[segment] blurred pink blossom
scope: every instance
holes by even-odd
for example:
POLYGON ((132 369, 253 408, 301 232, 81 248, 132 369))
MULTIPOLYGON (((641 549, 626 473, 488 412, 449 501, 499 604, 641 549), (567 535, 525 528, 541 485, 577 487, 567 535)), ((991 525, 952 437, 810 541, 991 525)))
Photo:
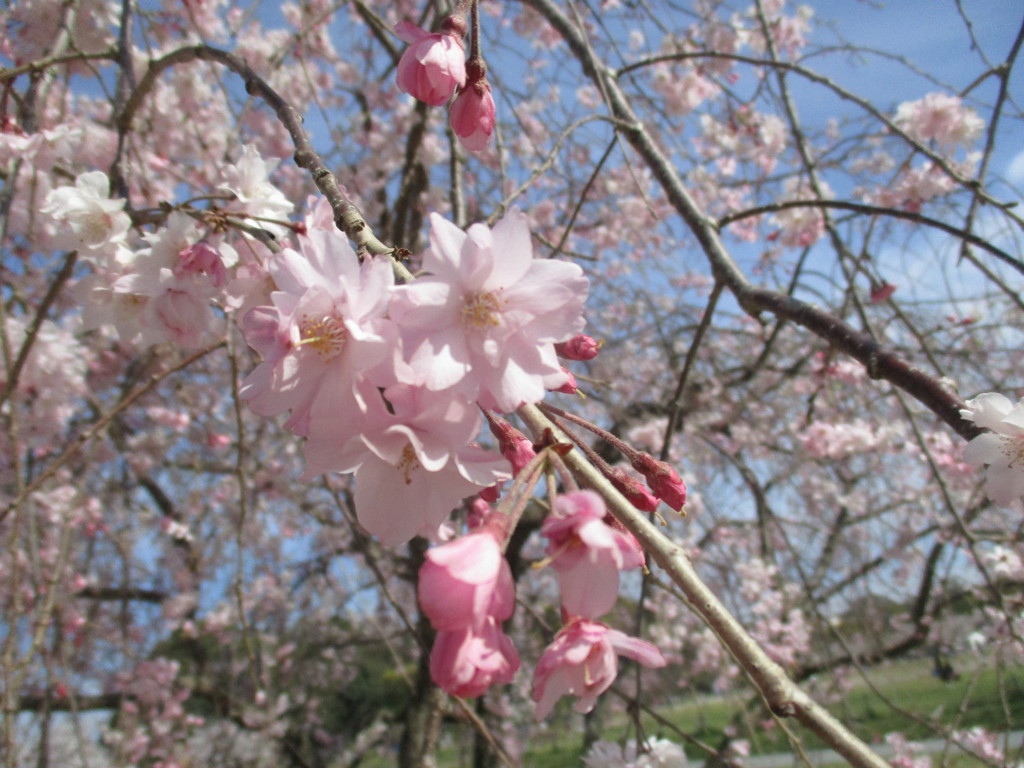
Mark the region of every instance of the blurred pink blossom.
POLYGON ((466 627, 481 627, 489 617, 502 622, 511 616, 514 608, 514 587, 510 570, 495 536, 490 530, 481 530, 427 551, 424 564, 420 567, 418 593, 420 607, 436 630, 443 631, 466 627))
POLYGON ((519 656, 507 635, 502 632, 493 618, 488 618, 480 627, 468 626, 460 629, 439 632, 435 639, 430 661, 431 677, 436 684, 452 695, 469 698, 480 696, 492 685, 510 683, 521 665, 519 656))
POLYGON ((583 620, 577 620, 562 628, 542 655, 535 670, 532 699, 536 702, 535 718, 542 721, 550 713, 556 701, 564 695, 577 696, 575 710, 583 714, 592 710, 598 697, 612 685, 618 673, 618 656, 622 655, 648 667, 655 668, 664 666, 666 661, 658 649, 649 643, 626 635, 601 623, 583 620))
POLYGON ((592 490, 561 494, 555 500, 553 512, 542 524, 541 534, 548 539, 546 554, 553 569, 558 573, 562 605, 569 614, 587 619, 596 619, 610 611, 618 598, 619 571, 640 567, 644 562, 643 552, 634 537, 605 523, 606 510, 603 498, 592 490))

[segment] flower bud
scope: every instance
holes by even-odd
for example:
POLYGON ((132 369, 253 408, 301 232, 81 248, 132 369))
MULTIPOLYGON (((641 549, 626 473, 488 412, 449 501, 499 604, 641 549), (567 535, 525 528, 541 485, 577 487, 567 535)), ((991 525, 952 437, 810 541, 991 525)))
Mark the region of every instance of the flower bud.
POLYGON ((578 334, 567 341, 555 344, 555 350, 558 356, 568 360, 583 361, 594 359, 604 342, 599 342, 589 336, 582 334, 578 334))

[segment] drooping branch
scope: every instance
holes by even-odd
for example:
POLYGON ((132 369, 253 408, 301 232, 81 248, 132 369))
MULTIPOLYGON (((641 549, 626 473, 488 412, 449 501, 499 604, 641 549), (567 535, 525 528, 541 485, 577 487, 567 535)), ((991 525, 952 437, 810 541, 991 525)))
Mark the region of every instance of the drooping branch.
MULTIPOLYGON (((1000 201, 984 193, 980 188, 979 180, 968 177, 951 165, 948 159, 935 152, 924 143, 913 137, 869 101, 844 88, 826 76, 795 63, 776 58, 763 59, 739 54, 711 51, 689 51, 651 57, 628 65, 614 73, 616 77, 641 68, 662 62, 689 59, 722 59, 785 72, 791 72, 828 89, 841 99, 856 105, 883 125, 886 132, 903 140, 915 150, 933 163, 957 183, 974 191, 979 199, 1007 213, 1020 226, 1024 226, 1024 221, 1008 210, 1016 203, 1000 201)), ((986 74, 1001 74, 999 68, 986 74)), ((771 45, 770 36, 766 42, 771 45)))
POLYGON ((817 208, 846 210, 858 213, 902 219, 937 229, 960 239, 964 242, 986 250, 1024 275, 1024 262, 971 232, 916 212, 842 200, 816 199, 779 201, 769 204, 746 209, 723 216, 716 222, 719 228, 740 220, 754 216, 797 208, 817 208))
MULTIPOLYGON (((308 171, 317 187, 330 203, 336 224, 357 247, 375 255, 392 255, 395 249, 381 242, 372 231, 360 211, 342 190, 335 176, 325 165, 302 126, 302 117, 287 101, 253 70, 242 57, 207 45, 195 45, 178 49, 152 62, 129 99, 117 122, 119 132, 127 134, 136 114, 158 78, 164 71, 173 66, 198 60, 216 63, 226 67, 242 78, 247 93, 261 98, 271 107, 292 138, 295 148, 294 161, 301 168, 308 171)), ((405 268, 395 261, 397 271, 405 268)), ((115 162, 121 162, 120 155, 115 162)))
POLYGON ((189 355, 175 365, 166 370, 153 375, 141 385, 121 399, 112 409, 98 419, 87 429, 70 442, 58 456, 11 500, 0 511, 0 523, 31 494, 41 487, 72 457, 88 442, 103 431, 116 417, 169 376, 184 369, 211 352, 224 346, 224 342, 219 342, 189 355))
MULTIPOLYGON (((580 451, 574 450, 564 455, 564 461, 578 478, 602 495, 614 517, 634 535, 645 550, 683 592, 689 605, 714 632, 764 698, 769 709, 779 717, 794 717, 856 768, 885 768, 888 764, 826 710, 815 702, 787 676, 782 667, 773 661, 700 578, 682 547, 671 540, 617 491, 580 451)), ((538 439, 549 429, 560 442, 569 439, 535 406, 523 406, 518 412, 538 439)))
POLYGON ((935 413, 966 440, 980 433, 976 427, 959 416, 964 402, 940 383, 938 379, 913 366, 897 354, 885 349, 866 334, 858 331, 838 317, 807 303, 773 290, 755 287, 741 270, 721 240, 716 222, 698 206, 674 167, 636 114, 611 70, 598 59, 578 27, 550 0, 523 0, 541 14, 562 36, 585 73, 605 96, 613 117, 624 123, 618 129, 647 165, 669 201, 694 235, 708 260, 715 278, 728 286, 743 309, 754 318, 766 311, 802 326, 860 362, 872 378, 885 379, 907 392, 935 413))

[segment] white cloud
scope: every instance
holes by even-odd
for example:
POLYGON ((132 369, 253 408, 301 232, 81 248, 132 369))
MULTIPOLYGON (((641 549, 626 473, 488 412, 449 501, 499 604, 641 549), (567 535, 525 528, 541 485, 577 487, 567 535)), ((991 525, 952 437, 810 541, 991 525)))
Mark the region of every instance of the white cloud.
POLYGON ((1016 186, 1024 184, 1024 149, 1015 155, 1006 168, 1005 175, 1008 182, 1016 186))

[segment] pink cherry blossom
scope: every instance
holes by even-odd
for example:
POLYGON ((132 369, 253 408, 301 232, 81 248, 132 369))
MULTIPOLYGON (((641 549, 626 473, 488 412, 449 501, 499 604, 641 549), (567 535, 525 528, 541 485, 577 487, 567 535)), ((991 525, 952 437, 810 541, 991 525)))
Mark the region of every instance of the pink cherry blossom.
POLYGON ((567 380, 554 351, 554 343, 573 337, 583 326, 582 309, 589 285, 578 265, 563 261, 534 259, 525 215, 514 209, 491 229, 478 223, 465 232, 436 214, 431 214, 431 245, 422 260, 429 274, 397 289, 390 305, 390 315, 400 327, 409 368, 407 383, 420 384, 434 391, 457 387, 465 398, 478 400, 483 407, 506 412, 543 399, 546 389, 558 387, 567 380))
POLYGON ((903 103, 898 107, 895 117, 895 123, 914 138, 920 141, 933 140, 945 149, 960 145, 969 145, 981 134, 985 127, 985 123, 972 109, 965 107, 959 97, 940 93, 930 93, 920 99, 903 103))
POLYGON ((219 251, 204 239, 179 251, 179 263, 173 270, 176 277, 180 278, 189 275, 203 275, 208 276, 213 285, 218 288, 225 286, 228 280, 227 271, 219 251))
POLYGON ((510 570, 495 536, 490 530, 485 529, 428 550, 419 574, 418 593, 420 607, 437 631, 448 631, 466 627, 480 627, 489 617, 501 622, 511 617, 514 607, 514 587, 510 570))
POLYGON ((575 710, 583 714, 592 710, 598 697, 612 685, 618 673, 618 655, 623 655, 651 668, 663 667, 667 662, 658 649, 649 643, 626 635, 603 624, 584 620, 577 620, 563 628, 544 652, 535 669, 532 698, 536 703, 535 717, 541 721, 550 713, 556 701, 564 695, 577 696, 575 710))
POLYGON ((401 57, 397 70, 397 82, 400 89, 417 99, 433 106, 442 105, 450 99, 457 87, 462 87, 466 80, 465 57, 462 40, 453 33, 430 33, 404 20, 395 26, 395 32, 404 41, 410 44, 401 57))
POLYGON ((1000 393, 984 393, 966 403, 967 408, 960 411, 962 417, 989 431, 972 439, 963 453, 965 461, 976 466, 987 465, 985 488, 990 499, 1001 507, 1009 507, 1024 495, 1024 400, 1020 400, 1015 404, 1000 393))
POLYGON ((306 442, 307 477, 327 471, 356 472, 355 513, 365 529, 389 546, 400 544, 418 534, 432 536, 461 500, 507 478, 507 464, 500 456, 470 444, 480 427, 479 411, 468 401, 410 385, 395 385, 384 390, 384 400, 371 387, 359 390, 359 402, 366 411, 342 420, 345 428, 338 434, 335 404, 327 397, 323 411, 319 402, 311 412, 315 423, 326 423, 329 428, 312 430, 306 442))
POLYGON ((260 416, 292 412, 285 426, 297 434, 308 437, 314 424, 312 416, 315 405, 332 418, 316 422, 325 429, 336 431, 335 425, 347 415, 356 420, 365 408, 358 393, 363 382, 387 385, 387 377, 377 379, 376 370, 391 358, 394 330, 384 316, 394 280, 390 264, 384 259, 366 258, 361 264, 344 236, 336 229, 309 227, 306 236, 299 238, 301 253, 287 248, 271 259, 268 269, 278 288, 271 296, 272 305, 255 307, 244 316, 242 326, 247 342, 265 358, 243 382, 240 393, 260 416))
POLYGON ((493 618, 489 618, 480 626, 439 632, 435 639, 430 658, 430 670, 432 681, 451 695, 470 698, 482 695, 491 685, 510 683, 521 665, 521 661, 509 637, 502 632, 493 618))
POLYGON ((558 573, 563 607, 569 614, 589 619, 597 619, 612 609, 618 597, 619 571, 640 567, 644 562, 643 552, 634 537, 605 523, 606 508, 602 497, 592 491, 581 491, 557 496, 553 512, 544 522, 540 531, 549 541, 546 551, 551 566, 558 573))
POLYGON ((461 89, 450 109, 450 124, 463 147, 469 151, 478 152, 486 148, 494 129, 496 118, 496 108, 486 76, 482 73, 475 78, 471 76, 465 87, 461 89))
POLYGON ((225 211, 243 214, 245 223, 265 230, 280 238, 288 232, 288 217, 294 207, 292 202, 275 186, 269 182, 269 177, 279 163, 278 159, 264 160, 254 145, 248 144, 243 147, 242 155, 235 164, 223 166, 222 173, 223 182, 220 188, 233 194, 236 199, 225 206, 225 211))

